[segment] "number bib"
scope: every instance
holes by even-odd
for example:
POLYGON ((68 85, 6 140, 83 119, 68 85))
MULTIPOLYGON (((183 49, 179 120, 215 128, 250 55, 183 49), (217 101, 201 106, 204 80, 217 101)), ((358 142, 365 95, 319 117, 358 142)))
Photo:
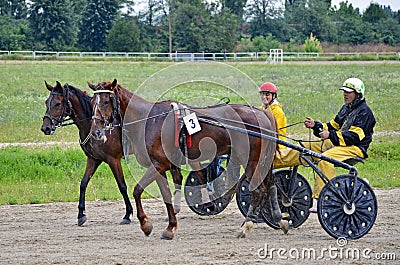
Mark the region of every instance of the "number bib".
POLYGON ((201 127, 197 118, 196 114, 194 112, 182 118, 184 122, 186 127, 189 134, 190 135, 191 135, 197 132, 201 131, 201 127))

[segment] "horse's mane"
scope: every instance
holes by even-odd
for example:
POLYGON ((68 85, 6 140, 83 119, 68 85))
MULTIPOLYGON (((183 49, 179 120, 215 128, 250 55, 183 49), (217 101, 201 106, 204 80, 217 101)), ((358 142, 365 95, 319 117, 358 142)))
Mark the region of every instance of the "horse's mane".
POLYGON ((91 105, 91 101, 92 97, 91 97, 85 93, 81 90, 72 86, 73 85, 66 84, 67 87, 68 85, 69 90, 77 96, 84 111, 85 115, 87 118, 91 118, 93 115, 93 110, 91 105))

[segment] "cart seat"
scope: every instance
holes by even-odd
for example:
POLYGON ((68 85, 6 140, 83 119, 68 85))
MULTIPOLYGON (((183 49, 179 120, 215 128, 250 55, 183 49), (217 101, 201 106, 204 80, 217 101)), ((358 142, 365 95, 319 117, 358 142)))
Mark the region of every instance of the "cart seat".
POLYGON ((360 163, 364 163, 364 159, 363 159, 359 157, 353 157, 355 158, 350 158, 343 161, 345 163, 351 165, 349 166, 354 166, 356 164, 360 162, 360 163))

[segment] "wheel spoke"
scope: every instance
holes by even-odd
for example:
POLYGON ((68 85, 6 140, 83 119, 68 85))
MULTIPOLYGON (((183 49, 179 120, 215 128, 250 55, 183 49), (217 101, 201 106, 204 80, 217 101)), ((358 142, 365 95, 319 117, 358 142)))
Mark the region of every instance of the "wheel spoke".
POLYGON ((365 235, 372 227, 376 219, 377 213, 377 205, 375 196, 371 187, 361 180, 354 181, 354 175, 341 175, 331 180, 333 184, 327 185, 322 189, 321 194, 322 199, 319 203, 318 217, 322 226, 327 233, 336 238, 339 237, 345 237, 351 239, 356 239, 365 235), (346 208, 345 202, 341 202, 341 198, 339 196, 335 196, 336 193, 346 199, 352 198, 351 209, 346 208))

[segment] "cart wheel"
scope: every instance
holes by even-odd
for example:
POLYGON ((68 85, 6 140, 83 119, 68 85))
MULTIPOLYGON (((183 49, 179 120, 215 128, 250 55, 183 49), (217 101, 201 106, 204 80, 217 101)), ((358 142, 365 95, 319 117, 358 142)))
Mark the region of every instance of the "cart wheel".
MULTIPOLYGON (((225 185, 226 175, 225 170, 221 166, 220 174, 216 177, 207 179, 213 179, 212 181, 206 184, 201 185, 197 175, 195 171, 190 172, 187 178, 185 183, 184 194, 186 202, 190 209, 197 214, 204 216, 216 215, 224 210, 232 199, 233 197, 233 192, 229 193, 225 193, 225 185), (203 204, 202 200, 202 196, 201 189, 206 188, 211 202, 203 204)), ((207 168, 203 168, 203 175, 206 176, 207 172, 207 168)))
MULTIPOLYGON (((312 205, 312 197, 311 199, 312 190, 307 180, 299 172, 295 175, 293 181, 291 178, 292 170, 279 170, 274 173, 276 181, 278 202, 282 214, 282 218, 288 221, 291 228, 297 228, 307 220, 310 214, 308 210, 312 205)), ((267 223, 272 223, 274 228, 279 228, 279 224, 275 222, 269 209, 262 211, 263 216, 267 223)))
POLYGON ((338 176, 332 179, 325 185, 320 194, 318 202, 318 215, 319 221, 326 232, 330 235, 335 238, 343 237, 347 239, 358 239, 365 235, 372 228, 377 216, 377 201, 373 190, 364 180, 353 175, 346 174, 338 176), (350 205, 345 204, 347 200, 350 205))
MULTIPOLYGON (((290 170, 279 170, 274 173, 276 180, 278 202, 282 213, 283 219, 287 220, 291 228, 297 228, 306 221, 309 216, 309 212, 308 211, 312 204, 311 194, 312 190, 308 182, 301 174, 297 173, 294 180, 290 182, 290 178, 292 171, 290 170), (287 197, 291 194, 290 198, 287 197)), ((249 184, 245 178, 241 182, 236 197, 239 208, 243 215, 246 216, 251 200, 250 191, 247 189, 249 184)), ((270 203, 267 202, 258 217, 258 222, 265 222, 270 226, 276 229, 280 228, 278 223, 273 220, 269 207, 270 203)))

